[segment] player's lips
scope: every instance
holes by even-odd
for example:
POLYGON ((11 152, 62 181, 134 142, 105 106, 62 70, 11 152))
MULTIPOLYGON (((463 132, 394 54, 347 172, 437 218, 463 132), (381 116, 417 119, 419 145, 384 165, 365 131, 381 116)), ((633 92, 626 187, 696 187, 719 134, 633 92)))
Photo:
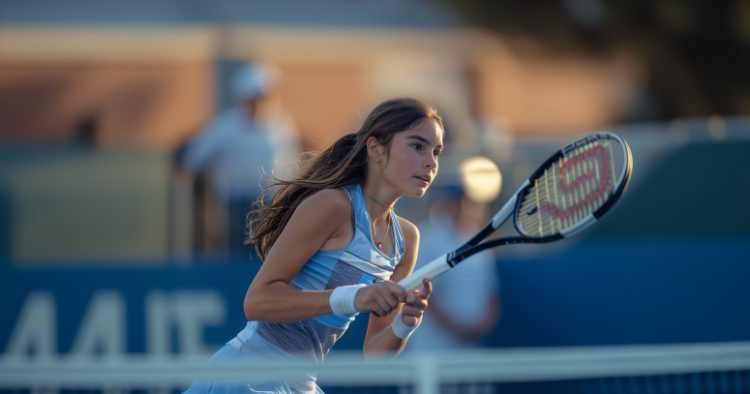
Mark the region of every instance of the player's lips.
POLYGON ((432 182, 432 178, 428 176, 415 176, 413 177, 429 185, 432 182))

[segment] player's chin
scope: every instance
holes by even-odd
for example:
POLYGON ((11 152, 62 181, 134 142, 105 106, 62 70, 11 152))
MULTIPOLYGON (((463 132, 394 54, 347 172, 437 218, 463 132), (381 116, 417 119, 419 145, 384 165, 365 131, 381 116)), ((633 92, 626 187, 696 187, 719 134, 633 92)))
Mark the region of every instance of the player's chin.
POLYGON ((420 184, 418 185, 412 185, 408 189, 404 194, 410 197, 420 198, 424 196, 429 188, 431 184, 420 184))

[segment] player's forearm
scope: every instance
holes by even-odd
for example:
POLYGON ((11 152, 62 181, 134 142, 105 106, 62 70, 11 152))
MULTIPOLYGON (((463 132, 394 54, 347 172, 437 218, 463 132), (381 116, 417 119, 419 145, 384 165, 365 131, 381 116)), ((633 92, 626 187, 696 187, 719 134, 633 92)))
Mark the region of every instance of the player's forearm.
POLYGON ((378 317, 371 314, 369 323, 364 342, 363 350, 366 356, 372 356, 395 355, 401 352, 408 342, 408 338, 404 339, 396 335, 392 326, 395 318, 399 320, 402 307, 400 307, 384 317, 378 317))
POLYGON ((367 336, 364 345, 364 349, 365 356, 374 356, 390 354, 398 354, 403 350, 407 342, 407 339, 402 339, 396 336, 391 329, 390 326, 386 326, 376 334, 367 336))
POLYGON ((283 282, 278 282, 250 288, 246 295, 244 301, 244 307, 245 317, 249 320, 256 320, 280 322, 303 320, 332 312, 329 302, 331 291, 302 291, 295 289, 283 282))

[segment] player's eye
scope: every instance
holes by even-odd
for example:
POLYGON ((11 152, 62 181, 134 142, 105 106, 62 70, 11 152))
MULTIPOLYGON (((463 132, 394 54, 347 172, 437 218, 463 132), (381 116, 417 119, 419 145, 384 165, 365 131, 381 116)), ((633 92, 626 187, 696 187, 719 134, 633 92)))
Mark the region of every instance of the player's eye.
POLYGON ((411 147, 417 151, 418 152, 423 152, 425 148, 424 144, 422 143, 416 142, 411 144, 411 147))

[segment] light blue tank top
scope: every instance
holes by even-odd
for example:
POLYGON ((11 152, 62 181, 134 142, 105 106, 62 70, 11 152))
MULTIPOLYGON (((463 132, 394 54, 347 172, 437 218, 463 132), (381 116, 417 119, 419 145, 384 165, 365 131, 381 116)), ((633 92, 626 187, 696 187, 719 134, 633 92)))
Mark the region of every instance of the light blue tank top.
MULTIPOLYGON (((292 287, 302 290, 326 290, 340 286, 364 283, 369 284, 377 280, 388 280, 405 253, 404 238, 396 215, 392 212, 390 220, 394 254, 390 257, 378 249, 372 238, 370 220, 361 186, 355 183, 344 188, 351 202, 354 233, 351 240, 344 248, 332 251, 317 251, 307 262, 291 282, 292 287)), ((234 357, 287 358, 302 357, 321 362, 358 314, 343 316, 328 314, 301 321, 278 323, 262 321, 249 321, 243 330, 213 357, 223 359, 234 357)), ((264 387, 272 392, 319 392, 313 376, 307 376, 294 383, 284 383, 279 386, 264 387)), ((192 392, 237 392, 237 390, 217 390, 216 385, 209 390, 196 390, 192 392)), ((252 388, 244 387, 239 391, 254 392, 252 388)))

